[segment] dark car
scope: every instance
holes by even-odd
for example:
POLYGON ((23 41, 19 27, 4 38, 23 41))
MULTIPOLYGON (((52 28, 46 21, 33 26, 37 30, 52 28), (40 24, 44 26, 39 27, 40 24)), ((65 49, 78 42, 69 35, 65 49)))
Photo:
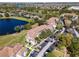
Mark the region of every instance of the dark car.
POLYGON ((33 51, 30 55, 30 57, 34 57, 37 56, 38 52, 37 51, 33 51))

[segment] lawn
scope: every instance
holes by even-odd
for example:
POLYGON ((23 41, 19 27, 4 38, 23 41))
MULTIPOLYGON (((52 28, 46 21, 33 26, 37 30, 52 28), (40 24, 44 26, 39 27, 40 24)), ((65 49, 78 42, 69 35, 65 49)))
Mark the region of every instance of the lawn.
POLYGON ((0 36, 0 47, 6 46, 15 45, 16 43, 20 43, 24 45, 25 43, 25 36, 27 32, 27 30, 24 30, 19 33, 17 33, 6 35, 0 36))
POLYGON ((23 17, 9 17, 12 18, 25 21, 29 22, 33 22, 33 20, 32 19, 28 19, 23 17))
POLYGON ((63 57, 64 53, 58 50, 54 50, 54 51, 48 53, 47 56, 48 57, 63 57))
POLYGON ((29 22, 33 22, 33 20, 32 19, 28 19, 23 17, 1 17, 0 19, 12 18, 14 19, 21 20, 29 22))

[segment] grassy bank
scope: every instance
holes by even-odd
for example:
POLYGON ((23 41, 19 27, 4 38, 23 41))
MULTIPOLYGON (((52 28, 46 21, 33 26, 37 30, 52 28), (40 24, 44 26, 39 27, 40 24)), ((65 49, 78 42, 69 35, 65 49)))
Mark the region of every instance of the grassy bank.
POLYGON ((27 30, 24 30, 19 33, 10 34, 8 35, 0 36, 0 47, 12 45, 15 45, 17 43, 25 44, 25 36, 27 32, 27 30))
POLYGON ((28 19, 23 17, 1 17, 0 19, 12 18, 15 19, 25 21, 29 22, 33 22, 33 20, 32 19, 28 19))

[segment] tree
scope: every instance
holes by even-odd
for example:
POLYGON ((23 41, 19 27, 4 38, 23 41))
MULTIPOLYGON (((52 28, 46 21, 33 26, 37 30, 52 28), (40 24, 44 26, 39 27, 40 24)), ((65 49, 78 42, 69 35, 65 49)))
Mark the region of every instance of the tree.
POLYGON ((4 17, 9 17, 9 14, 7 13, 3 14, 6 16, 4 17))
POLYGON ((61 28, 62 30, 63 26, 61 23, 58 23, 56 27, 56 29, 60 30, 61 28))
POLYGON ((21 29, 20 26, 16 26, 14 29, 16 32, 20 32, 21 29))
POLYGON ((36 19, 34 19, 36 24, 37 22, 39 25, 39 26, 44 24, 46 21, 42 19, 43 20, 39 20, 37 17, 36 19))
POLYGON ((73 35, 70 33, 65 33, 67 34, 62 34, 59 36, 59 40, 60 44, 66 46, 66 47, 70 46, 73 38, 73 35))
POLYGON ((40 43, 40 41, 41 41, 39 37, 37 37, 34 39, 38 42, 36 43, 40 43))
POLYGON ((50 31, 52 30, 48 29, 46 30, 41 32, 41 34, 39 34, 39 36, 34 39, 37 40, 38 43, 42 41, 41 40, 46 38, 53 33, 50 31))
POLYGON ((70 56, 74 57, 78 57, 79 55, 79 38, 74 38, 71 45, 68 47, 68 51, 70 52, 70 56))
POLYGON ((48 37, 48 36, 52 34, 51 30, 49 29, 46 30, 41 32, 41 34, 39 36, 40 39, 44 39, 48 37))
POLYGON ((4 16, 0 14, 0 17, 2 17, 4 16))

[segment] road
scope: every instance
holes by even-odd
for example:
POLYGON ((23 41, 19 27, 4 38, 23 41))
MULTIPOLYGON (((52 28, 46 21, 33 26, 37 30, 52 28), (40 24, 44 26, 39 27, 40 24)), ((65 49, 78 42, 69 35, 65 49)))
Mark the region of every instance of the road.
POLYGON ((54 38, 52 39, 53 38, 48 38, 48 39, 38 46, 37 47, 37 48, 40 47, 40 51, 38 52, 34 50, 31 52, 29 56, 32 57, 43 57, 45 53, 50 47, 50 46, 56 42, 54 38))
POLYGON ((29 54, 30 57, 40 57, 44 56, 45 52, 50 48, 52 48, 49 46, 55 45, 53 44, 57 42, 56 41, 54 37, 55 35, 58 31, 57 29, 55 32, 54 30, 54 33, 50 36, 45 39, 39 44, 36 46, 34 47, 39 48, 40 47, 39 51, 34 50, 30 52, 32 53, 29 54))
POLYGON ((63 27, 62 31, 59 33, 62 34, 65 32, 65 28, 63 27))
POLYGON ((79 39, 79 33, 75 30, 77 29, 73 29, 74 32, 77 38, 78 37, 79 39))
MULTIPOLYGON (((53 38, 51 42, 51 39, 44 48, 43 46, 43 49, 38 53, 37 57, 41 57, 45 55, 44 54, 51 45, 55 43, 55 40, 53 38)), ((49 39, 50 39, 50 38, 49 37, 49 39)))

